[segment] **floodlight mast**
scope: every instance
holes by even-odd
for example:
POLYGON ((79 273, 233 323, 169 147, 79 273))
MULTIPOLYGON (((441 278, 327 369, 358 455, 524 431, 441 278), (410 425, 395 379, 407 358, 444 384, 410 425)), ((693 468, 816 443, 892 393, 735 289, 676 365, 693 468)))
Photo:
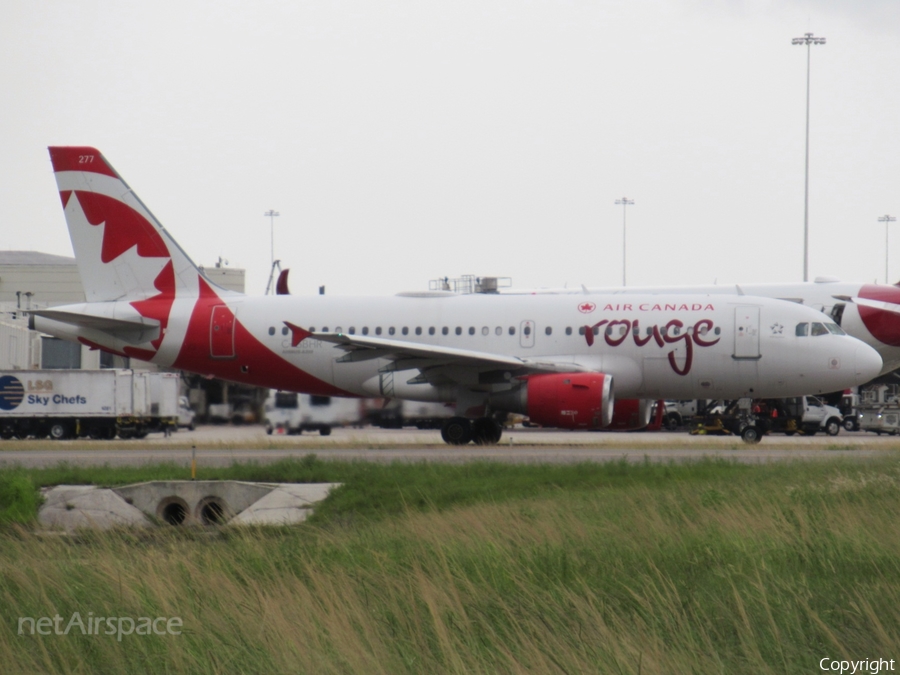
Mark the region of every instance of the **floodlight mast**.
POLYGON ((280 213, 274 210, 275 209, 271 209, 265 213, 264 212, 264 217, 268 217, 270 220, 270 236, 271 248, 270 269, 274 264, 274 217, 280 216, 280 213))
POLYGON ((886 214, 878 219, 879 222, 885 222, 885 284, 890 284, 888 273, 888 229, 889 223, 896 222, 897 218, 886 214))
POLYGON ((626 209, 628 205, 634 205, 635 201, 627 198, 628 197, 624 197, 615 201, 615 205, 623 205, 623 255, 622 286, 626 286, 626 209))
POLYGON ((807 78, 806 101, 806 134, 805 167, 804 212, 804 248, 803 281, 808 281, 808 198, 809 172, 809 119, 810 97, 810 54, 812 45, 825 44, 827 38, 821 37, 816 37, 811 33, 807 33, 802 37, 792 39, 792 45, 807 45, 807 78))

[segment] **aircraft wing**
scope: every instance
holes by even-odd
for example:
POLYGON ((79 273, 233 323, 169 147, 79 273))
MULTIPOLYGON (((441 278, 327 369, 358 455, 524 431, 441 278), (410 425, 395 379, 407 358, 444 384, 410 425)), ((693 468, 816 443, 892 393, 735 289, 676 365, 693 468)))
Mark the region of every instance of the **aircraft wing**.
POLYGON ((307 337, 331 343, 347 353, 337 361, 350 362, 385 358, 393 363, 389 370, 419 369, 425 382, 447 377, 447 368, 465 369, 470 372, 485 373, 492 371, 504 371, 513 376, 537 373, 557 373, 589 370, 570 361, 558 362, 551 360, 530 359, 493 353, 426 344, 409 341, 338 333, 311 333, 290 323, 284 322, 293 332, 295 345, 307 337), (428 376, 430 370, 435 377, 428 376))

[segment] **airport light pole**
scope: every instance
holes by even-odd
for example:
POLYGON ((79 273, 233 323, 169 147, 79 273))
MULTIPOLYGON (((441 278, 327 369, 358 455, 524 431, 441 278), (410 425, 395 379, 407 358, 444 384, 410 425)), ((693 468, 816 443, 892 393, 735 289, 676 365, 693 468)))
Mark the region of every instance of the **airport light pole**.
POLYGON ((634 200, 624 197, 615 201, 615 205, 623 205, 623 258, 622 283, 623 287, 626 286, 626 210, 628 205, 634 205, 634 200))
POLYGON ((806 139, 805 162, 804 219, 804 248, 803 281, 808 281, 808 201, 809 169, 809 118, 810 96, 810 60, 811 46, 815 44, 825 44, 826 40, 824 37, 816 37, 811 33, 807 33, 802 37, 792 39, 792 45, 807 45, 807 79, 806 102, 806 139))
POLYGON ((885 283, 889 285, 888 268, 888 229, 889 223, 897 221, 896 217, 891 216, 887 214, 878 218, 879 222, 885 222, 885 283))
POLYGON ((270 271, 274 264, 274 217, 280 216, 280 213, 272 209, 271 209, 265 213, 264 212, 264 217, 268 217, 270 220, 270 232, 271 250, 270 271))

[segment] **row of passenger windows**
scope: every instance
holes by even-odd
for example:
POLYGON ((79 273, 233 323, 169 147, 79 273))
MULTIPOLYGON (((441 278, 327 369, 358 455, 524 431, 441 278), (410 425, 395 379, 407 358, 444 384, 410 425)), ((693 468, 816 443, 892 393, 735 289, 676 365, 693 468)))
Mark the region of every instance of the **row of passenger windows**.
MULTIPOLYGON (((624 335, 628 330, 625 325, 619 325, 615 327, 608 326, 605 330, 606 335, 624 335)), ((532 328, 527 325, 521 330, 525 336, 531 336, 532 328)), ((483 326, 480 330, 481 335, 488 336, 491 332, 489 327, 483 326)), ((440 329, 440 335, 450 335, 450 327, 445 326, 440 329)), ((674 326, 670 330, 671 335, 677 335, 681 334, 681 328, 674 326)), ((504 332, 502 326, 495 326, 494 335, 500 336, 504 332)), ((414 327, 414 334, 418 336, 422 335, 425 329, 421 327, 414 327)), ((458 326, 453 329, 454 335, 463 335, 464 329, 458 326)), ((432 336, 437 334, 437 329, 433 327, 427 327, 427 334, 432 336)), ((401 335, 409 335, 411 330, 407 327, 403 327, 399 330, 401 335)), ((553 334, 553 329, 550 325, 544 328, 545 335, 549 336, 553 334)), ((702 335, 706 335, 710 330, 705 324, 698 332, 702 335)), ((370 335, 369 327, 363 326, 359 332, 363 335, 370 335)), ((389 327, 386 332, 391 337, 397 333, 395 327, 389 327)), ((475 327, 467 327, 468 334, 474 336, 478 332, 475 327)), ((382 327, 374 327, 374 335, 379 336, 383 334, 382 327)), ((515 336, 517 328, 510 326, 507 331, 510 336, 515 336)), ((356 328, 351 325, 346 332, 351 335, 356 335, 356 328)), ((586 327, 581 325, 578 329, 578 334, 582 336, 586 333, 586 327)), ((573 327, 565 327, 565 335, 573 335, 573 327)), ((653 335, 654 328, 649 326, 645 330, 647 336, 653 335)), ((640 330, 638 326, 634 326, 632 332, 636 336, 640 335, 640 330)), ((595 336, 600 334, 600 327, 594 326, 592 331, 595 336)), ((274 336, 276 332, 276 327, 270 327, 268 331, 269 335, 274 336)), ((289 335, 289 329, 284 326, 281 330, 282 335, 289 335)), ((333 333, 343 333, 342 327, 335 327, 333 333)), ((718 327, 714 327, 714 335, 719 335, 722 330, 718 327)), ((328 327, 322 327, 319 331, 326 333, 331 332, 328 327)), ((689 334, 693 332, 693 327, 689 327, 685 330, 689 334)), ((310 332, 316 332, 316 327, 309 327, 310 332)))
MULTIPOLYGON (((320 328, 320 332, 326 333, 330 332, 343 333, 343 328, 335 327, 331 332, 327 326, 320 328)), ((387 327, 386 335, 392 336, 398 332, 395 327, 387 327)), ((372 334, 380 336, 385 333, 381 327, 375 327, 372 334)), ((440 329, 441 335, 450 335, 450 327, 445 326, 440 329)), ((399 330, 401 335, 410 335, 410 327, 403 327, 399 330)), ((490 334, 490 328, 484 325, 481 329, 481 334, 485 336, 490 334)), ((428 335, 436 335, 438 330, 434 327, 430 327, 426 329, 428 335)), ((422 335, 425 329, 416 326, 413 330, 415 335, 422 335)), ((365 326, 359 331, 363 335, 370 335, 370 328, 365 326)), ((523 333, 527 336, 531 334, 532 330, 530 326, 524 326, 523 333)), ((454 328, 455 335, 462 335, 464 329, 458 326, 454 328)), ((498 326, 493 330, 498 336, 503 334, 503 328, 498 326)), ((517 328, 510 326, 508 330, 509 335, 515 336, 517 328)), ((477 331, 475 327, 468 327, 468 335, 475 335, 477 331)), ((355 335, 357 331, 352 325, 346 332, 351 335, 355 335)), ((270 327, 268 331, 269 335, 275 335, 276 327, 270 327)), ((289 329, 284 326, 281 330, 282 335, 288 335, 289 329)), ((552 328, 548 326, 545 330, 546 335, 552 335, 552 328)), ((573 330, 567 327, 566 334, 571 335, 573 330)), ((316 327, 310 327, 309 332, 317 332, 316 327)))
POLYGON ((810 324, 805 322, 800 322, 796 327, 795 334, 798 336, 817 336, 826 335, 830 333, 837 335, 847 335, 841 327, 834 323, 823 323, 815 322, 810 324))

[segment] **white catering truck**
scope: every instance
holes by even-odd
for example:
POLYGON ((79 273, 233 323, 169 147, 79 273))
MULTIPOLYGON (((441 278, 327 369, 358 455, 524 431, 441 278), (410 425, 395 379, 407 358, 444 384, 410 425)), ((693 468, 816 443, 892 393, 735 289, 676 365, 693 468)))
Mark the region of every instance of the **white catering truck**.
POLYGON ((180 374, 116 369, 99 370, 22 370, 0 371, 0 438, 47 438, 60 439, 82 437, 101 439, 124 438, 142 438, 151 432, 177 428, 180 374))

